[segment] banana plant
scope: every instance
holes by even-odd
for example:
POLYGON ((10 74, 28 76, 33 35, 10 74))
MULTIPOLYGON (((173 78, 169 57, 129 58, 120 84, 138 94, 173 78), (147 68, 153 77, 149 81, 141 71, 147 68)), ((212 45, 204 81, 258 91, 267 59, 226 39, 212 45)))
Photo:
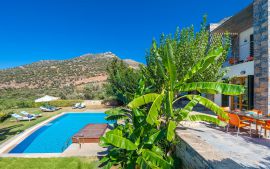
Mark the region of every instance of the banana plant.
POLYGON ((163 85, 163 90, 159 93, 150 93, 137 97, 127 105, 125 109, 112 110, 107 112, 108 116, 107 119, 122 119, 123 121, 112 130, 108 132, 100 140, 100 145, 104 147, 108 147, 108 155, 102 159, 102 163, 105 164, 105 168, 110 168, 114 165, 118 165, 122 168, 161 169, 167 169, 174 168, 174 162, 175 146, 178 141, 175 131, 180 122, 184 120, 195 121, 205 121, 217 124, 222 125, 221 121, 214 117, 203 114, 198 114, 190 113, 197 104, 201 104, 226 120, 227 116, 219 106, 207 98, 194 94, 185 94, 188 92, 192 92, 196 91, 200 93, 214 94, 218 93, 226 95, 239 95, 244 93, 245 88, 241 86, 217 82, 189 82, 194 75, 207 70, 210 66, 214 64, 222 54, 223 48, 221 47, 209 51, 207 57, 203 58, 192 67, 189 70, 181 79, 177 79, 178 75, 176 70, 174 54, 170 42, 167 42, 164 54, 160 55, 156 49, 155 53, 157 56, 156 64, 165 80, 163 85), (180 108, 175 106, 175 103, 184 98, 190 100, 185 106, 180 108))

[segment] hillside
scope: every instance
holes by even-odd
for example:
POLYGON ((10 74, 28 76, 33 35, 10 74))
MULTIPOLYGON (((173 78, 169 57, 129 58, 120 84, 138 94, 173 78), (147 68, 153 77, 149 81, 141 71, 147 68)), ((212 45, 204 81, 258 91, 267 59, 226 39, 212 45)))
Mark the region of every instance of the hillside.
MULTIPOLYGON (((82 90, 86 84, 92 84, 101 86, 105 82, 107 78, 106 71, 107 65, 111 62, 113 58, 118 58, 116 55, 110 52, 105 53, 95 54, 87 54, 67 60, 45 60, 26 65, 8 69, 0 70, 0 90, 2 90, 0 97, 3 97, 3 93, 7 92, 16 91, 19 93, 28 89, 31 89, 33 93, 34 91, 40 95, 49 93, 46 91, 52 90, 60 90, 68 88, 72 88, 72 90, 78 88, 82 90)), ((139 64, 138 62, 128 59, 123 61, 125 62, 133 68, 138 68, 139 64)), ((55 91, 56 95, 60 95, 55 91)))

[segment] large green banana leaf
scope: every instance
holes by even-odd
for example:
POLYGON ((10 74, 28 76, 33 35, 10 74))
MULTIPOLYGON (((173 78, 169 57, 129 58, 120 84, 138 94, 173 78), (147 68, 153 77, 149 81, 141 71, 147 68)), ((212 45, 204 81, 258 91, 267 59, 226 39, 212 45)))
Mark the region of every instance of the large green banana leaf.
POLYGON ((168 141, 172 141, 175 137, 175 133, 176 123, 175 121, 169 121, 168 127, 167 130, 167 139, 168 141))
POLYGON ((172 117, 174 117, 173 108, 173 103, 172 105, 174 96, 172 91, 168 91, 167 93, 166 91, 166 102, 165 106, 167 114, 172 117))
POLYGON ((222 56, 223 49, 221 46, 220 48, 210 51, 208 55, 204 58, 197 62, 197 64, 192 67, 182 79, 180 82, 181 83, 183 83, 192 78, 194 75, 204 71, 215 62, 213 61, 217 59, 221 56, 222 56))
POLYGON ((108 134, 107 132, 106 137, 106 141, 116 147, 128 150, 136 150, 137 148, 137 146, 132 142, 130 140, 123 137, 115 134, 110 134, 112 133, 108 134))
POLYGON ((195 105, 197 105, 198 101, 194 99, 190 101, 185 107, 181 109, 177 109, 175 110, 175 114, 178 114, 177 119, 179 121, 181 121, 185 119, 192 110, 195 105))
POLYGON ((197 95, 186 95, 186 97, 190 100, 195 100, 200 104, 204 106, 212 111, 216 114, 226 119, 228 118, 227 116, 221 108, 221 107, 217 105, 217 104, 210 100, 204 97, 197 95))
POLYGON ((165 155, 163 151, 160 147, 156 146, 153 146, 151 150, 152 151, 157 154, 161 156, 164 156, 165 155))
POLYGON ((121 129, 116 128, 114 129, 109 131, 104 135, 106 136, 108 134, 114 134, 120 136, 124 135, 123 134, 121 129))
POLYGON ((146 120, 149 124, 153 125, 153 124, 157 123, 158 115, 161 108, 162 101, 164 96, 165 95, 161 94, 157 97, 156 98, 151 106, 151 107, 148 113, 146 120))
POLYGON ((154 144, 155 143, 164 137, 165 137, 165 131, 163 130, 161 130, 149 136, 147 142, 146 140, 145 144, 154 144))
POLYGON ((163 158, 161 155, 159 155, 152 151, 147 149, 144 149, 142 152, 142 158, 146 160, 151 162, 151 164, 154 164, 152 165, 157 166, 163 169, 171 169, 172 167, 172 165, 165 160, 163 158))
POLYGON ((215 117, 209 116, 210 115, 198 114, 191 114, 193 115, 189 115, 186 119, 186 120, 195 121, 203 121, 212 123, 222 126, 223 126, 227 123, 221 121, 215 117))
POLYGON ((176 80, 176 67, 174 61, 174 57, 173 50, 171 44, 169 44, 167 45, 167 49, 166 54, 167 52, 166 61, 167 63, 165 65, 170 78, 169 80, 170 86, 171 91, 174 87, 176 80))
POLYGON ((126 112, 120 108, 114 108, 116 109, 112 109, 105 111, 105 113, 107 116, 106 115, 105 120, 112 121, 117 120, 124 119, 128 118, 127 113, 128 112, 126 112))
POLYGON ((141 156, 140 155, 137 159, 136 163, 138 164, 140 169, 162 169, 160 168, 157 166, 156 166, 146 159, 141 156))
POLYGON ((156 101, 154 100, 161 94, 151 93, 149 94, 147 94, 134 99, 134 100, 129 103, 128 106, 129 108, 134 109, 139 107, 143 105, 145 105, 149 103, 156 101))
POLYGON ((240 95, 244 93, 245 92, 245 88, 243 86, 239 85, 229 84, 225 83, 213 82, 194 82, 192 83, 182 84, 177 87, 177 90, 181 92, 196 91, 208 91, 208 94, 211 90, 211 94, 216 94, 218 93, 226 95, 240 95))

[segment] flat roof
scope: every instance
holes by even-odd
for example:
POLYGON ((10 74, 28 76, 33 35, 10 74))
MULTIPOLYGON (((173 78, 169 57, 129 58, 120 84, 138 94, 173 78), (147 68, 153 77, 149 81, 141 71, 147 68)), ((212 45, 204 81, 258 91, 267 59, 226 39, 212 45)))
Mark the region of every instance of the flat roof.
POLYGON ((235 33, 239 33, 253 26, 253 3, 251 3, 251 4, 241 11, 235 15, 231 17, 216 28, 211 32, 215 33, 221 33, 226 32, 235 33))

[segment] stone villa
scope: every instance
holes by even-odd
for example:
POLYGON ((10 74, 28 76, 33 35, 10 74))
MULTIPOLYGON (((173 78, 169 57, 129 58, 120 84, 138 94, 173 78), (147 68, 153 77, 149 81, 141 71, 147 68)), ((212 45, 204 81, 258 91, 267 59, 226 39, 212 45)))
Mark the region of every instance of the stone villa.
POLYGON ((254 0, 253 3, 235 15, 224 19, 219 23, 210 24, 209 27, 211 33, 223 33, 228 32, 231 37, 231 46, 226 63, 224 63, 224 67, 228 67, 229 71, 225 78, 230 80, 230 83, 246 85, 247 90, 244 95, 231 97, 220 95, 215 95, 214 101, 221 106, 229 106, 233 109, 237 108, 240 109, 253 109, 253 108, 262 110, 264 114, 270 114, 270 68, 269 70, 270 62, 270 0, 254 0))

